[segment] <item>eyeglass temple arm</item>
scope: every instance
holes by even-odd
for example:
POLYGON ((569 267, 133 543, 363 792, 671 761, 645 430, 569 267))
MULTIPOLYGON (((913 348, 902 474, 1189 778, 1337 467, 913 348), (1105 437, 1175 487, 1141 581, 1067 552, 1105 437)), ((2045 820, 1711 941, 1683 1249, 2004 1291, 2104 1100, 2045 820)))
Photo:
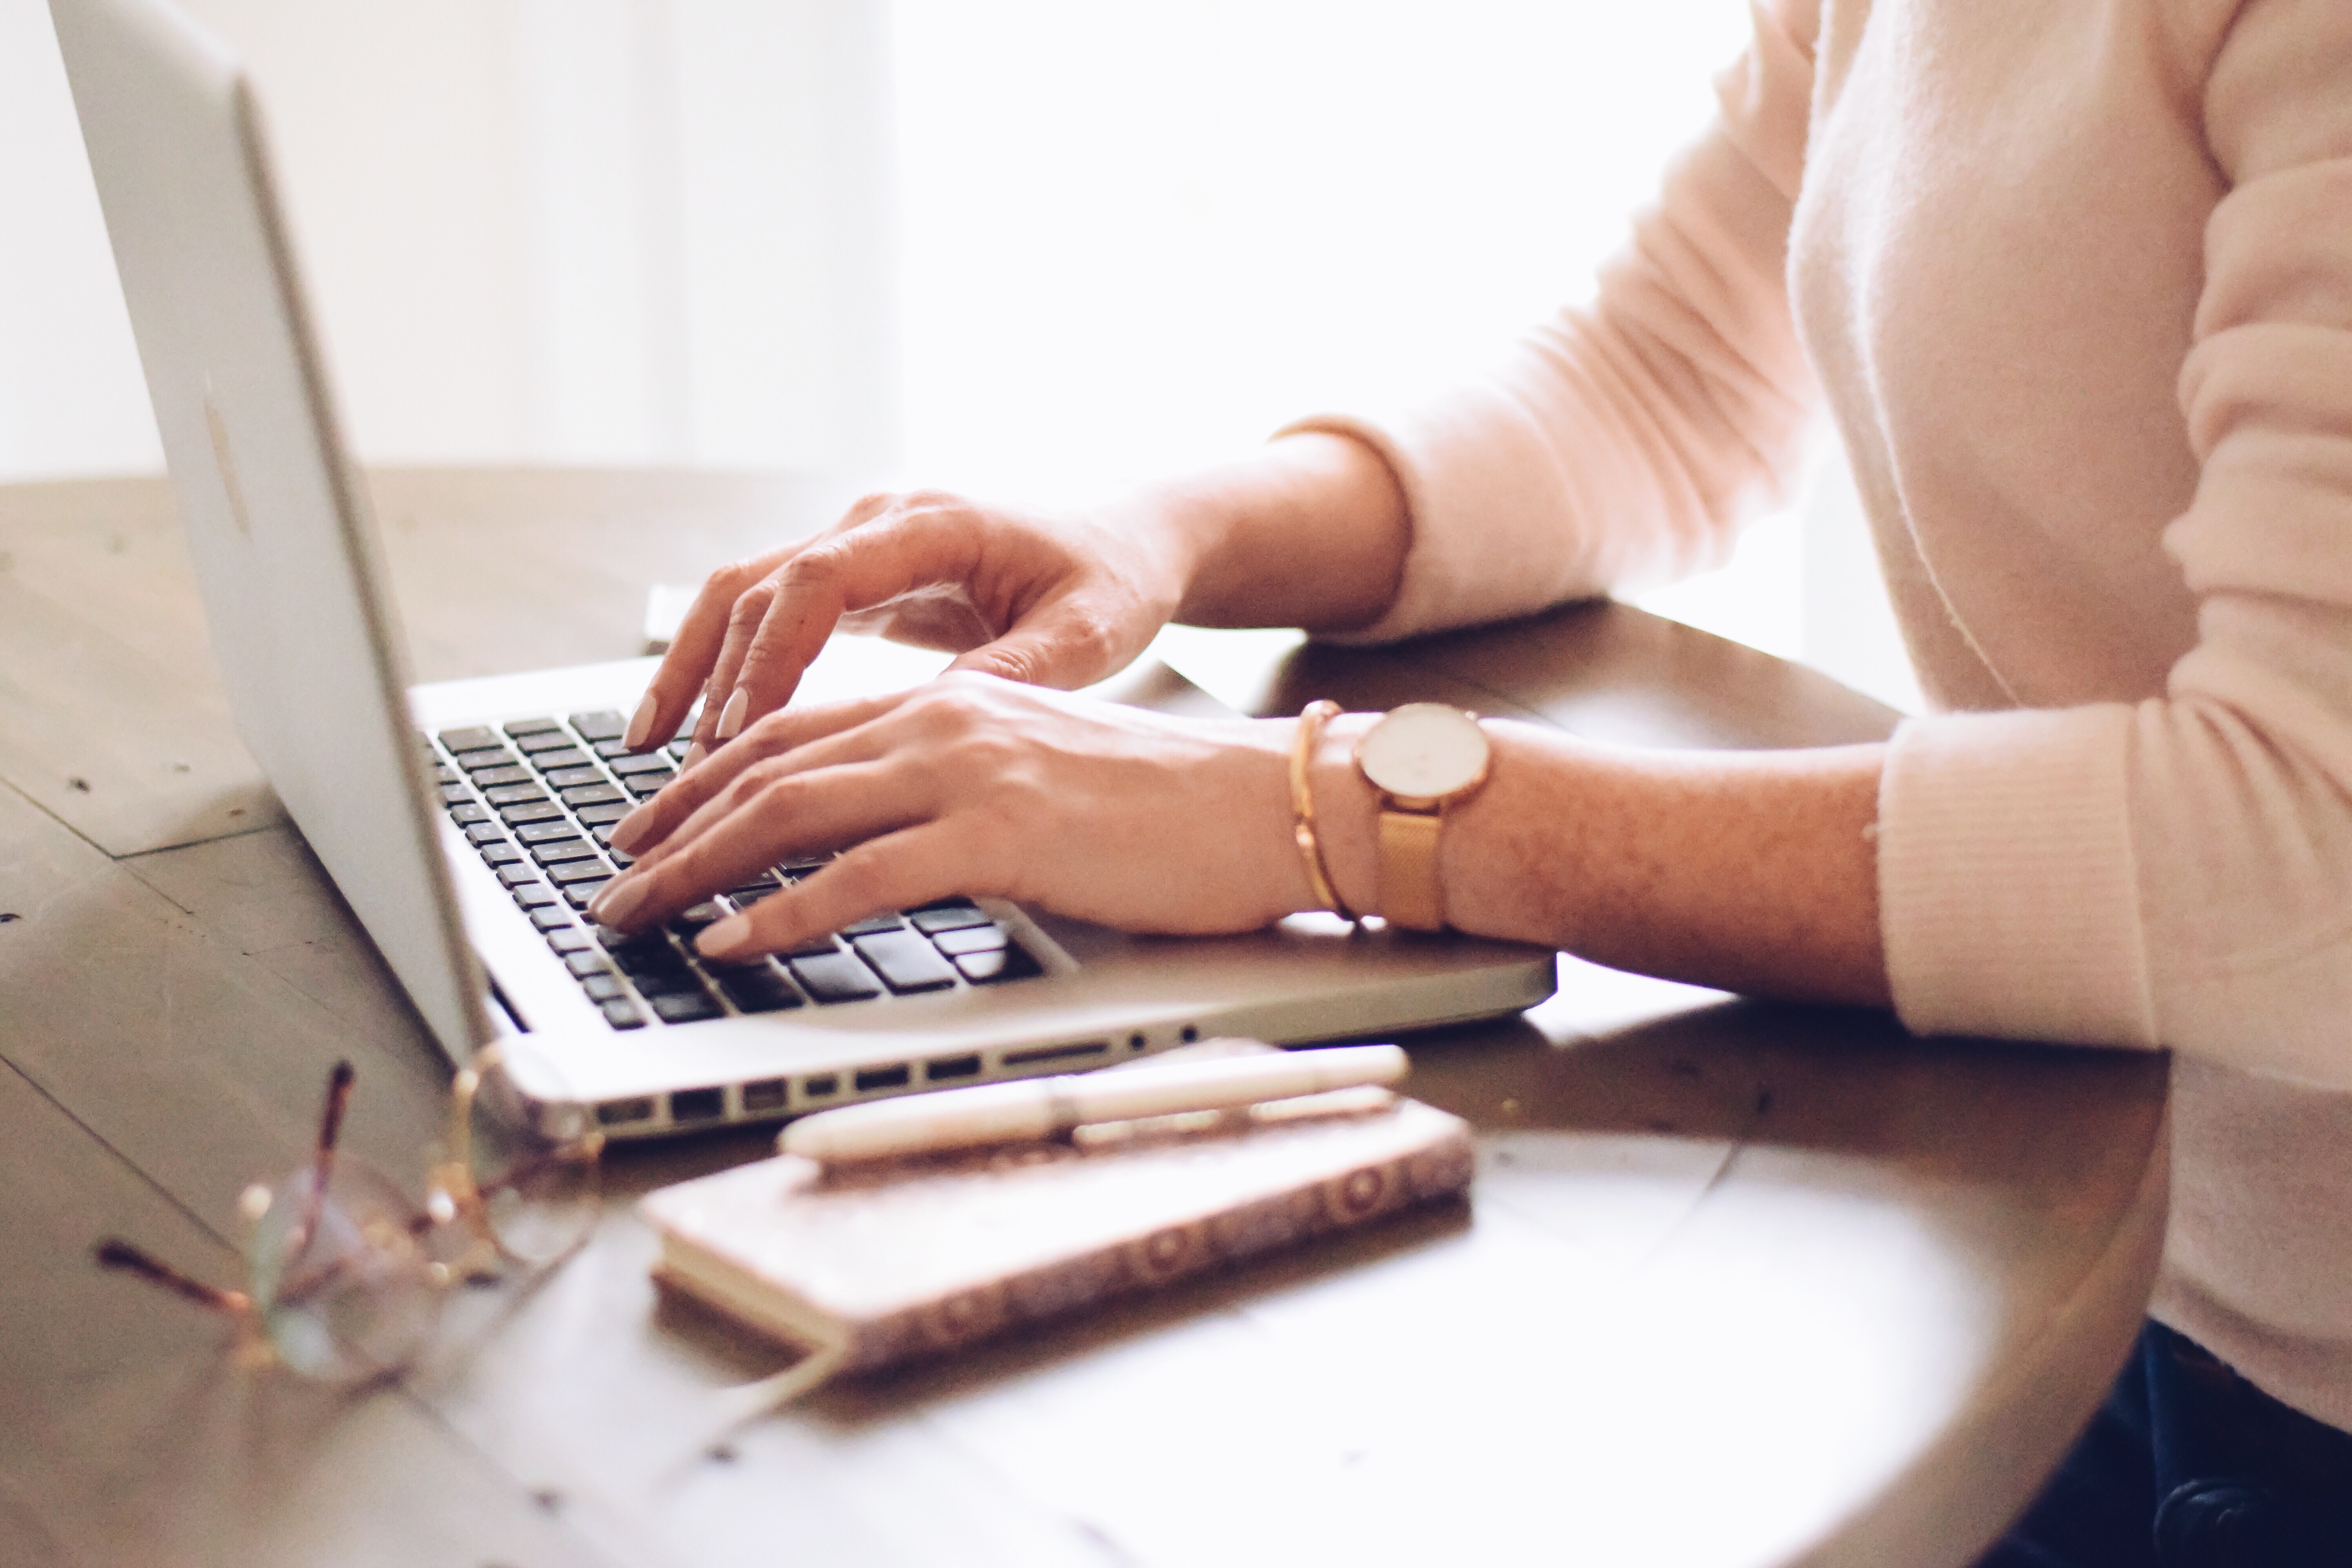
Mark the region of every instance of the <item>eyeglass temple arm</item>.
POLYGON ((338 1061, 330 1074, 316 1148, 316 1163, 322 1187, 336 1148, 356 1072, 347 1058, 338 1061))
POLYGON ((131 1273, 205 1307, 241 1315, 249 1310, 249 1299, 242 1293, 205 1284, 168 1266, 131 1243, 116 1237, 107 1237, 93 1247, 93 1258, 100 1267, 131 1273))
POLYGON ((322 1212, 332 1171, 334 1156, 356 1072, 348 1059, 339 1059, 330 1073, 312 1164, 313 1177, 300 1226, 289 1235, 289 1256, 299 1257, 309 1244, 322 1212))
MULTIPOLYGON (((496 1243, 480 1211, 489 1199, 518 1187, 554 1165, 564 1163, 594 1162, 600 1155, 604 1141, 601 1134, 540 1152, 485 1185, 476 1184, 462 1165, 453 1165, 449 1173, 467 1186, 467 1194, 449 1194, 472 1225, 488 1239, 496 1243)), ((421 1211, 410 1220, 411 1236, 421 1236, 437 1223, 430 1212, 421 1211)))

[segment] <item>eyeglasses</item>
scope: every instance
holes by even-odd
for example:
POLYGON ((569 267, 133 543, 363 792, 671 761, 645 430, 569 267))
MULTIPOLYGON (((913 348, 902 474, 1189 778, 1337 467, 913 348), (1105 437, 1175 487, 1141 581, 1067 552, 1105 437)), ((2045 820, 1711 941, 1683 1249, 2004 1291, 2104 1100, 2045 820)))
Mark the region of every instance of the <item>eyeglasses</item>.
POLYGON ((545 1133, 507 1077, 499 1047, 478 1051, 453 1080, 445 1142, 428 1153, 426 1200, 420 1208, 388 1176, 336 1149, 355 1073, 348 1061, 338 1062, 329 1076, 318 1139, 311 1160, 277 1184, 247 1187, 239 1205, 249 1224, 247 1290, 218 1288, 183 1273, 123 1239, 106 1237, 92 1249, 99 1265, 132 1273, 236 1320, 240 1361, 250 1366, 279 1363, 302 1376, 352 1383, 396 1373, 411 1363, 437 1323, 444 1298, 456 1284, 496 1279, 511 1267, 550 1268, 586 1240, 601 1209, 601 1131, 563 1138, 545 1133))

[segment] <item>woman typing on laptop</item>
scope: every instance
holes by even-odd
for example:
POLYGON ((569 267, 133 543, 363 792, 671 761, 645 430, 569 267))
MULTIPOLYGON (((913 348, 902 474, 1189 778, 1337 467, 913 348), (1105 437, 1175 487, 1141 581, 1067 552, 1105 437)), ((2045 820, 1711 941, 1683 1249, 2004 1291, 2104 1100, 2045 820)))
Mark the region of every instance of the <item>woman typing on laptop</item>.
POLYGON ((2352 9, 2337 0, 2050 8, 2022 0, 1770 0, 1708 132, 1676 163, 1591 304, 1538 325, 1493 374, 1414 409, 1306 420, 1251 458, 1056 518, 925 494, 870 498, 828 531, 718 574, 703 592, 630 730, 639 747, 667 740, 701 694, 698 763, 617 828, 639 861, 595 906, 608 922, 635 927, 794 854, 852 846, 820 874, 704 933, 713 954, 774 951, 875 911, 958 892, 996 893, 1138 931, 1225 931, 1318 907, 1556 944, 1602 963, 1758 994, 1892 1006, 1914 1030, 2175 1048, 2175 1218, 2151 1328, 2111 1407, 1998 1563, 2342 1562, 2352 1530, 2352 9), (1099 706, 1063 694, 1120 668, 1169 618, 1376 640, 1519 613, 1714 561, 1752 503, 1783 483, 1824 405, 1845 439, 1914 659, 1937 709, 1880 745, 1758 755, 1606 751, 1535 729, 1422 711, 1206 723, 1099 706), (815 648, 845 619, 964 651, 949 679, 904 696, 826 710, 783 707, 815 648))

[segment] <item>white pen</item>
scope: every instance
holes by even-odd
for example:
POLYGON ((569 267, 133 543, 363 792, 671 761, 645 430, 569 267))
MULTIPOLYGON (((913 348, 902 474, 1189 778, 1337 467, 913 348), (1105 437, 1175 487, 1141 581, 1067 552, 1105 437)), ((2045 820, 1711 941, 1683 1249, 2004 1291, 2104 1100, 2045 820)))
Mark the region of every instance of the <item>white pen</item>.
POLYGON ((786 1126, 777 1142, 783 1152, 823 1161, 871 1159, 911 1152, 1051 1137, 1085 1124, 1232 1108, 1355 1087, 1393 1083, 1406 1076, 1409 1058, 1397 1045, 1371 1045, 1139 1064, 1111 1071, 1051 1077, 971 1087, 849 1106, 816 1113, 786 1126))

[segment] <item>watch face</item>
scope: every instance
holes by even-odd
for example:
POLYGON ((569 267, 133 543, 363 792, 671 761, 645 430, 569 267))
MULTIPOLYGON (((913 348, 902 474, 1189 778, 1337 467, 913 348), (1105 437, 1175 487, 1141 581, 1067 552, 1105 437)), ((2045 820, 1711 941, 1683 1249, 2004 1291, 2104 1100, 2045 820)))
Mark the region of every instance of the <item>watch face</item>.
POLYGON ((1357 749, 1357 763, 1367 779, 1385 794, 1406 800, 1435 801, 1473 787, 1484 779, 1489 762, 1489 742, 1473 718, 1460 710, 1439 703, 1413 703, 1391 710, 1366 734, 1357 749))

